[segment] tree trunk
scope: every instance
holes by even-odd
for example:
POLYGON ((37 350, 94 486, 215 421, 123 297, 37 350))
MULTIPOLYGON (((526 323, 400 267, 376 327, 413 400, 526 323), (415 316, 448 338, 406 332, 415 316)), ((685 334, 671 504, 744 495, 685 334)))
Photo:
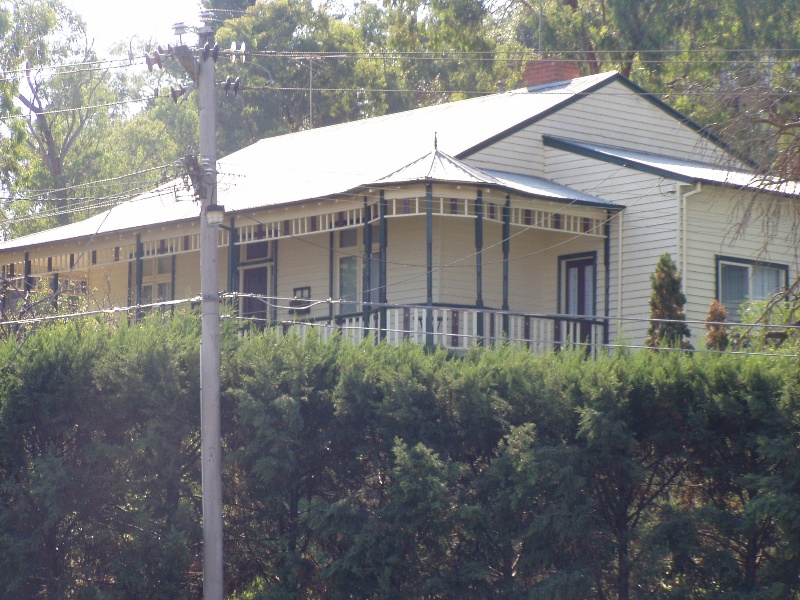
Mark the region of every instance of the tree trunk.
POLYGON ((630 596, 630 570, 629 543, 627 531, 618 537, 617 559, 618 563, 617 574, 617 591, 619 600, 629 600, 630 596))

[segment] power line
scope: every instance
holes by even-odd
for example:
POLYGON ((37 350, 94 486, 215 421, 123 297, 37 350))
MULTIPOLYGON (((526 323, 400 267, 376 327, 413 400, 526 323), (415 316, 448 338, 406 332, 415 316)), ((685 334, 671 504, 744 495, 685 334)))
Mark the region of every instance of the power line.
MULTIPOLYGON (((726 49, 648 50, 597 50, 592 53, 598 56, 607 56, 606 60, 613 61, 615 56, 626 58, 632 53, 638 56, 634 61, 638 64, 714 65, 728 65, 741 68, 746 65, 760 65, 770 69, 780 66, 796 66, 800 55, 800 49, 726 49), (761 54, 762 57, 712 60, 701 58, 694 60, 658 59, 646 57, 650 55, 662 54, 680 56, 693 55, 748 53, 761 54), (763 56, 771 53, 796 54, 798 58, 776 58, 763 56)), ((406 60, 429 61, 460 59, 469 59, 474 62, 494 62, 508 60, 534 60, 539 58, 535 50, 513 50, 472 51, 438 50, 408 51, 377 49, 366 49, 355 51, 325 51, 260 50, 236 51, 235 55, 250 58, 262 57, 298 59, 312 57, 320 59, 333 59, 337 58, 375 60, 400 59, 406 60)), ((13 81, 33 71, 41 73, 52 72, 53 76, 90 72, 107 72, 112 69, 123 69, 144 65, 144 57, 124 58, 63 64, 39 65, 27 68, 0 71, 0 78, 6 81, 13 81)), ((582 49, 563 49, 550 52, 547 60, 554 62, 572 62, 575 56, 587 53, 582 49)))
MULTIPOLYGON (((169 192, 166 188, 160 188, 147 193, 140 193, 144 189, 151 189, 149 184, 145 183, 138 187, 131 188, 128 192, 96 199, 91 199, 84 204, 76 207, 70 207, 19 216, 0 221, 0 227, 35 220, 63 215, 83 213, 116 206, 124 202, 137 202, 164 196, 169 192)), ((177 182, 170 190, 170 195, 177 193, 178 187, 177 182)))
POLYGON ((95 61, 83 61, 71 63, 64 63, 49 65, 33 65, 11 70, 0 70, 0 78, 5 81, 14 81, 19 77, 8 77, 10 76, 20 76, 27 75, 35 71, 36 73, 50 72, 54 75, 63 75, 88 72, 106 72, 112 69, 127 68, 135 64, 144 64, 144 57, 133 59, 129 58, 107 59, 95 61))
MULTIPOLYGON (((196 305, 201 301, 199 296, 122 306, 0 321, 0 326, 22 326, 101 316, 113 316, 132 313, 139 314, 186 305, 196 305)), ((364 331, 377 333, 383 331, 402 335, 417 336, 427 332, 418 329, 390 328, 381 329, 373 326, 336 324, 342 319, 342 315, 311 321, 285 320, 279 321, 229 314, 221 317, 246 322, 262 322, 275 328, 318 329, 324 328, 333 331, 355 332, 360 340, 364 331)), ((473 334, 436 331, 435 336, 443 338, 456 338, 464 342, 484 340, 493 343, 514 345, 527 344, 534 346, 562 346, 580 348, 653 350, 651 346, 639 344, 559 341, 547 338, 507 338, 473 334)), ((659 347, 658 351, 671 351, 692 354, 703 354, 789 358, 799 358, 800 354, 762 351, 722 351, 714 350, 659 347)), ((488 315, 524 317, 553 321, 581 320, 582 316, 530 312, 506 311, 484 307, 476 310, 488 315)), ((244 298, 260 299, 265 306, 286 310, 295 308, 288 303, 292 299, 257 294, 223 293, 220 298, 234 300, 244 298)), ((426 305, 407 303, 378 303, 362 302, 374 311, 382 309, 450 310, 445 307, 430 307, 426 305)), ((800 330, 800 326, 724 322, 719 324, 729 328, 744 327, 770 330, 775 329, 794 331, 800 330)), ((593 322, 614 321, 649 323, 655 320, 644 317, 618 317, 584 316, 593 322)), ((326 298, 309 301, 313 306, 350 304, 348 300, 326 298)), ((656 319, 657 322, 708 326, 707 321, 691 320, 672 320, 656 319)), ((354 314, 353 318, 360 319, 362 315, 354 314)))
POLYGON ((34 201, 46 198, 50 195, 69 191, 87 187, 105 187, 100 184, 110 184, 158 170, 162 170, 172 166, 168 164, 148 168, 118 176, 76 184, 59 188, 35 189, 27 189, 24 194, 18 194, 12 196, 0 197, 0 200, 15 200, 34 201), (39 196, 32 196, 24 195, 31 192, 35 193, 39 196))
POLYGON ((16 114, 0 117, 0 121, 5 122, 15 119, 28 120, 34 117, 47 116, 92 110, 130 104, 137 104, 153 100, 159 98, 160 96, 147 96, 138 98, 102 103, 77 107, 73 107, 60 109, 51 109, 40 111, 30 111, 29 114, 16 114))

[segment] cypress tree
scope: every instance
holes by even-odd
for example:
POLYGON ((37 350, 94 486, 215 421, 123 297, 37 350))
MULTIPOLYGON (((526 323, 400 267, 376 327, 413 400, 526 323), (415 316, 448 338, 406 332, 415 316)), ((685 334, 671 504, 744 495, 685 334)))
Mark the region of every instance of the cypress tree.
POLYGON ((651 311, 651 323, 648 329, 646 344, 654 349, 661 346, 687 348, 691 348, 688 338, 691 334, 685 319, 684 309, 687 297, 681 291, 682 283, 675 264, 667 253, 661 256, 651 277, 652 292, 649 304, 651 311))

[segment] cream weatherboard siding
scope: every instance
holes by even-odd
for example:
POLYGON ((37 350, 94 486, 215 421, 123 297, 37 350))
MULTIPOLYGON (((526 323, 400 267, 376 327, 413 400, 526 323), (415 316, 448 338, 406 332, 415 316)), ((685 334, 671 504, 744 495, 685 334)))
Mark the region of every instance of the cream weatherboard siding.
MULTIPOLYGON (((785 197, 711 186, 704 186, 701 192, 687 199, 687 275, 686 279, 687 315, 690 319, 705 320, 709 304, 716 295, 716 256, 721 256, 786 265, 790 283, 796 279, 800 270, 800 260, 795 228, 798 223, 796 201, 785 197), (761 210, 766 204, 781 203, 784 211, 782 219, 765 221, 761 210), (755 200, 756 207, 749 222, 743 230, 738 226, 742 223, 745 206, 755 200)), ((696 327, 698 340, 706 333, 702 327, 696 327)))
MULTIPOLYGON (((426 233, 424 216, 408 216, 388 218, 387 277, 387 302, 396 304, 423 303, 426 295, 426 233)), ((373 282, 373 286, 377 287, 377 282, 373 282)), ((436 281, 436 272, 433 279, 436 281)), ((434 250, 438 247, 434 244, 434 250)))
MULTIPOLYGON (((434 302, 475 306, 477 298, 475 244, 475 218, 458 217, 454 218, 439 217, 434 219, 434 302)), ((484 276, 484 294, 487 289, 487 283, 484 276)), ((488 304, 485 299, 483 304, 488 304)))
MULTIPOLYGON (((660 257, 667 252, 675 261, 677 246, 677 217, 675 209, 675 198, 670 192, 663 196, 644 196, 622 211, 622 227, 621 238, 611 240, 613 264, 619 265, 617 253, 622 250, 621 280, 617 280, 621 267, 616 267, 612 279, 611 305, 614 313, 631 320, 623 322, 620 330, 614 332, 615 337, 633 344, 641 343, 644 339, 648 323, 644 321, 650 314, 649 302, 652 290, 650 278, 660 257)), ((615 226, 614 231, 619 236, 619 228, 615 226)))
MULTIPOLYGON (((503 256, 501 244, 502 236, 502 224, 490 221, 484 223, 483 248, 482 256, 483 260, 483 305, 500 310, 502 306, 502 295, 503 281, 502 270, 503 256)), ((531 262, 531 273, 535 270, 537 265, 531 262)), ((498 215, 502 209, 498 207, 498 215)))
POLYGON ((121 306, 127 304, 128 288, 128 262, 119 262, 101 266, 88 271, 87 275, 80 274, 87 277, 88 304, 90 308, 121 306))
POLYGON ((620 147, 678 158, 731 166, 732 157, 717 145, 705 138, 685 123, 673 117, 647 99, 633 93, 621 83, 613 82, 600 90, 575 101, 567 106, 467 157, 467 162, 478 167, 517 172, 547 177, 546 152, 541 140, 544 135, 620 147))
MULTIPOLYGON (((285 300, 278 301, 279 305, 286 306, 287 300, 293 297, 293 293, 296 288, 310 287, 311 298, 315 300, 324 300, 330 296, 329 286, 330 231, 294 238, 278 239, 277 266, 277 285, 276 296, 285 300)), ((360 254, 361 249, 357 246, 350 248, 339 248, 337 231, 334 235, 334 297, 338 295, 338 267, 339 259, 350 254, 360 254)), ((322 317, 329 315, 329 306, 325 303, 312 308, 310 317, 322 317)), ((279 320, 290 318, 286 309, 278 312, 279 320)), ((334 309, 335 315, 339 311, 334 309)))
POLYGON ((620 213, 612 213, 610 251, 612 269, 609 293, 610 316, 625 316, 626 322, 611 321, 610 340, 636 344, 643 341, 648 324, 644 321, 650 314, 649 303, 651 288, 650 277, 661 255, 668 252, 677 262, 678 220, 675 182, 658 176, 603 162, 547 147, 547 176, 562 183, 568 179, 572 187, 609 200, 626 208, 620 213), (622 252, 622 263, 620 268, 620 247, 622 252))
POLYGON ((543 176, 544 156, 540 130, 537 125, 531 125, 497 141, 490 146, 468 156, 464 161, 470 164, 482 168, 518 173, 535 176, 543 176))

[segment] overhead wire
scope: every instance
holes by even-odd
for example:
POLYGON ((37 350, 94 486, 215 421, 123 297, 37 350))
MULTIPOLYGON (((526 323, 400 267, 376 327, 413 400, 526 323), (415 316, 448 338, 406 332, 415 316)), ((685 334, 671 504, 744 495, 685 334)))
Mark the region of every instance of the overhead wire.
POLYGON ((144 57, 136 57, 133 59, 126 57, 127 58, 110 59, 106 59, 94 61, 80 61, 64 63, 58 63, 50 65, 32 65, 9 70, 0 70, 0 80, 5 81, 13 81, 18 78, 8 76, 26 76, 31 73, 52 73, 52 75, 65 75, 89 72, 105 72, 115 69, 128 68, 135 64, 142 64, 144 61, 144 57))
MULTIPOLYGON (((410 58, 417 60, 437 60, 451 58, 478 57, 487 53, 450 51, 438 52, 383 52, 361 51, 349 53, 326 51, 312 52, 278 51, 247 51, 243 56, 258 57, 283 57, 291 59, 307 56, 317 56, 321 58, 379 58, 384 59, 394 57, 410 58)), ((386 93, 455 94, 480 95, 494 93, 494 90, 436 89, 415 88, 326 87, 315 87, 314 91, 334 93, 386 93)), ((85 106, 46 110, 36 113, 31 113, 45 116, 105 108, 127 104, 136 104, 152 100, 153 96, 143 97, 85 106)), ((127 68, 141 64, 143 58, 136 61, 121 58, 107 61, 96 61, 85 64, 97 64, 120 63, 113 67, 95 67, 87 69, 75 69, 75 65, 71 64, 62 67, 74 69, 61 74, 95 71, 107 71, 111 68, 127 68)), ((308 86, 254 86, 242 85, 241 91, 278 91, 307 92, 308 86)), ((13 114, 0 117, 0 123, 15 119, 29 119, 27 114, 13 114)), ((693 89, 692 95, 718 95, 718 90, 698 91, 693 89)), ((59 74, 56 66, 37 66, 37 71, 54 70, 54 74, 59 74)), ((789 97, 800 96, 800 91, 783 90, 782 94, 789 97)), ((25 68, 14 71, 3 71, 3 75, 29 72, 25 68)), ((761 96, 761 92, 740 91, 738 94, 761 96)), ((502 53, 494 52, 491 60, 502 60, 502 53)), ((519 57, 529 56, 530 52, 520 52, 519 57)), ((787 61, 787 64, 794 65, 794 61, 787 61)), ((709 64, 708 61, 699 61, 703 64, 709 64)), ((645 92, 648 97, 654 94, 645 92)), ((723 65, 729 61, 721 61, 723 65)))
MULTIPOLYGON (((253 322, 278 327, 284 326, 301 332, 305 329, 325 329, 331 332, 356 332, 356 339, 361 339, 365 332, 382 332, 421 337, 431 333, 437 338, 457 338, 463 342, 486 340, 491 344, 540 346, 550 348, 560 345, 568 348, 627 349, 653 350, 651 346, 629 343, 611 343, 566 341, 560 342, 547 338, 509 338, 480 336, 475 333, 457 333, 442 331, 428 332, 424 330, 356 325, 341 324, 342 315, 308 322, 292 320, 273 321, 268 319, 230 314, 221 317, 244 322, 253 322)), ((200 302, 200 296, 106 308, 20 318, 0 322, 0 328, 5 326, 16 327, 101 316, 116 316, 133 313, 140 317, 154 310, 170 309, 184 305, 194 305, 200 302)), ((779 358, 799 358, 800 354, 793 352, 755 351, 749 350, 721 351, 708 349, 659 347, 658 351, 671 351, 689 354, 701 354, 774 357, 779 358)), ((220 299, 232 299, 251 298, 261 300, 267 308, 292 309, 290 298, 238 293, 222 293, 220 299)), ((580 316, 506 311, 484 307, 480 312, 497 316, 508 315, 557 321, 580 319, 580 316)), ((404 303, 363 303, 369 305, 371 310, 395 309, 435 310, 439 307, 404 303)), ((750 327, 758 329, 779 329, 789 331, 799 331, 800 326, 740 323, 719 323, 728 327, 750 327)), ((309 301, 312 306, 346 304, 346 300, 328 298, 309 301)), ((707 321, 683 320, 678 321, 659 319, 658 322, 707 325, 707 321)), ((650 323, 654 319, 646 318, 628 317, 621 319, 632 322, 650 323)), ((591 317, 593 321, 613 320, 618 321, 619 317, 591 317)), ((362 319, 362 315, 356 314, 351 318, 362 319)))
MULTIPOLYGON (((153 98, 149 98, 133 99, 117 103, 107 103, 73 109, 66 109, 50 111, 45 112, 44 114, 56 114, 73 110, 86 110, 94 108, 105 107, 123 103, 134 102, 141 102, 153 98)), ((314 88, 320 91, 364 91, 364 88, 355 88, 351 89, 343 88, 314 88)), ((307 88, 277 88, 273 86, 266 86, 260 89, 282 90, 291 91, 306 91, 307 88)), ((430 90, 429 93, 452 93, 456 91, 464 93, 462 90, 430 90)), ((396 89, 392 90, 381 89, 376 91, 404 91, 424 92, 429 90, 396 89)), ((474 254, 469 257, 464 257, 456 261, 452 264, 437 267, 437 269, 452 266, 457 263, 468 259, 475 255, 474 254)), ((276 55, 276 53, 269 53, 270 57, 276 55)), ((85 210, 85 208, 79 208, 75 211, 85 210)), ((544 249, 532 254, 535 254, 548 249, 544 249)), ((287 53, 283 56, 293 56, 287 53)), ((243 88, 246 89, 258 89, 260 88, 243 88)), ((474 93, 486 93, 477 91, 474 93)), ((115 199, 109 199, 112 203, 115 199)), ((496 243, 488 248, 496 246, 496 243)), ((408 53, 412 55, 417 53, 408 53)), ((518 236, 519 232, 514 234, 518 236)), ((409 267, 414 265, 405 265, 409 267)))
POLYGON ((25 193, 16 194, 12 196, 0 196, 0 200, 15 200, 34 201, 48 197, 54 194, 76 190, 89 187, 105 187, 101 184, 111 184, 154 171, 161 170, 171 165, 161 165, 159 166, 151 167, 117 176, 86 182, 78 183, 58 188, 26 189, 25 193), (27 195, 31 193, 35 195, 27 195))
MULTIPOLYGON (((538 52, 530 49, 516 50, 468 51, 442 50, 409 51, 378 49, 369 49, 353 51, 329 50, 251 50, 235 51, 232 56, 247 58, 286 58, 294 60, 310 57, 320 59, 370 59, 377 60, 396 59, 426 61, 465 59, 477 62, 514 61, 539 58, 538 52)), ((795 67, 797 57, 784 58, 764 57, 771 54, 791 54, 800 57, 800 49, 740 49, 732 50, 718 49, 710 50, 688 49, 684 50, 595 50, 594 55, 627 57, 631 52, 637 55, 636 64, 725 65, 742 68, 747 65, 761 65, 770 69, 782 66, 795 67), (701 55, 720 54, 752 53, 760 56, 750 59, 743 58, 710 60, 706 59, 688 60, 642 58, 642 56, 659 54, 674 55, 701 55)), ((50 73, 54 76, 88 72, 105 72, 115 69, 124 69, 143 65, 146 61, 144 55, 93 61, 35 65, 0 71, 0 79, 7 81, 15 80, 32 72, 50 73)), ((582 49, 563 49, 549 51, 547 60, 552 62, 571 61, 586 52, 582 49)), ((222 50, 220 54, 224 57, 232 55, 228 50, 222 50)), ((189 47, 195 51, 199 48, 189 47)))

